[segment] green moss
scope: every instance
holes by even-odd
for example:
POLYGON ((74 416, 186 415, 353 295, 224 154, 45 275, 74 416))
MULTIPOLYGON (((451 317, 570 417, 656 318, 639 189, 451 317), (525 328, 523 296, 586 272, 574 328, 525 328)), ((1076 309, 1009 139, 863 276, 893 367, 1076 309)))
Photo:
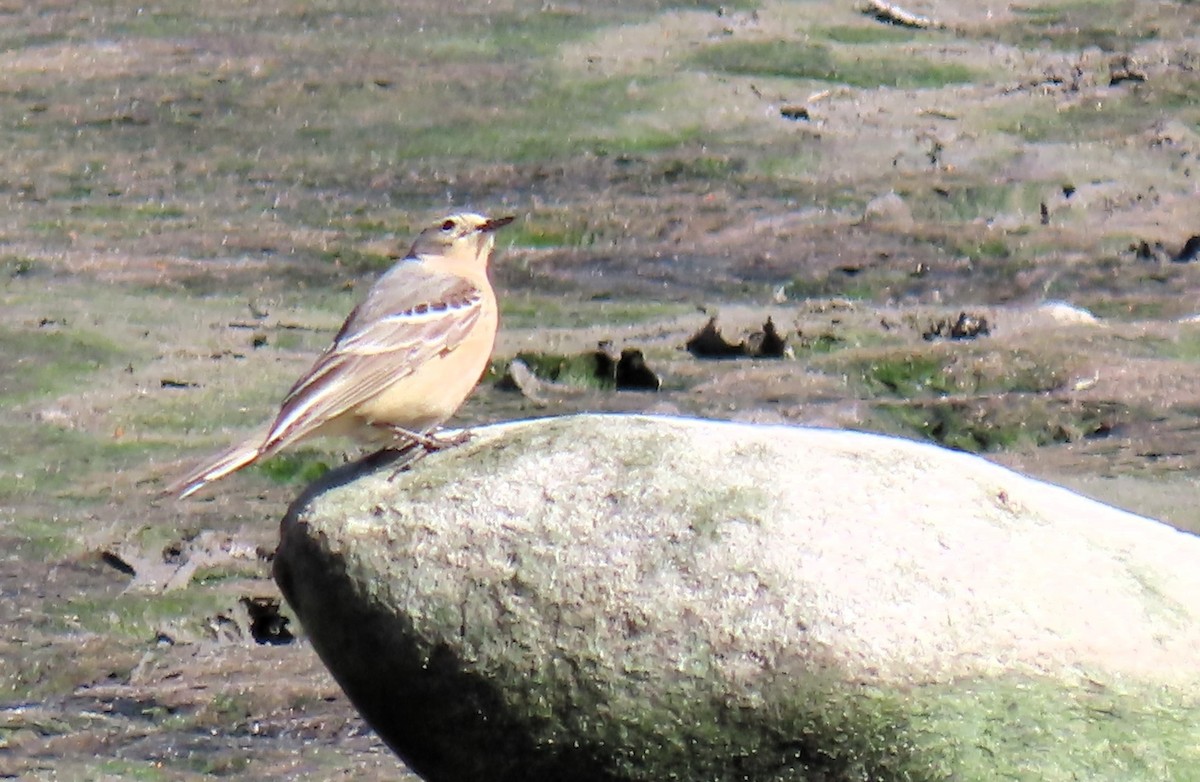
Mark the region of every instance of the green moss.
MULTIPOLYGON (((696 486, 688 495, 679 497, 674 513, 688 519, 690 529, 703 541, 719 541, 721 525, 732 523, 759 525, 765 509, 771 507, 771 501, 767 491, 762 487, 742 485, 735 486, 711 487, 696 486)), ((631 464, 630 468, 645 468, 654 464, 660 464, 664 454, 660 447, 645 451, 658 459, 649 465, 631 464)))
POLYGON ((1011 676, 1002 678, 968 680, 914 689, 908 698, 909 708, 922 716, 922 743, 932 751, 953 759, 956 780, 1034 779, 1055 782, 1075 780, 1108 780, 1112 782, 1164 780, 1183 782, 1200 779, 1199 702, 1195 696, 1165 687, 1129 682, 1069 682, 1011 676))
POLYGON ((287 451, 255 465, 254 469, 277 484, 297 484, 306 485, 318 479, 331 469, 328 453, 308 448, 300 448, 287 451))
POLYGON ((657 682, 653 692, 611 689, 600 683, 563 690, 563 682, 530 680, 527 668, 515 671, 530 699, 514 704, 520 724, 537 726, 563 718, 571 735, 582 736, 591 773, 603 768, 606 777, 632 782, 668 779, 747 780, 879 780, 913 782, 1031 779, 1065 782, 1077 779, 1154 782, 1198 779, 1190 773, 1200 759, 1199 703, 1195 697, 1154 685, 1087 683, 1017 676, 977 678, 907 688, 837 682, 821 675, 799 674, 764 684, 771 701, 751 709, 708 691, 705 666, 694 667, 681 660, 681 668, 694 675, 670 684, 657 682), (568 698, 572 706, 558 711, 535 692, 568 698), (601 720, 585 720, 582 715, 606 715, 601 720))
POLYGON ((977 80, 981 75, 967 67, 953 63, 938 62, 913 54, 894 54, 882 50, 872 56, 859 51, 851 53, 821 44, 809 44, 794 40, 759 41, 733 41, 709 46, 695 55, 695 63, 702 67, 738 75, 817 80, 865 88, 893 87, 905 89, 938 87, 977 80))
POLYGON ((638 782, 667 779, 703 779, 725 782, 737 780, 902 780, 920 782, 949 779, 948 769, 939 759, 923 757, 909 732, 909 724, 902 699, 874 690, 821 682, 819 677, 805 684, 777 681, 771 705, 759 711, 741 708, 736 702, 698 697, 693 701, 638 704, 623 702, 632 711, 589 730, 599 747, 615 747, 601 755, 618 779, 638 782))
POLYGON ((759 780, 810 779, 891 781, 1030 779, 1058 781, 1079 780, 1196 780, 1191 772, 1200 758, 1199 701, 1175 691, 1150 685, 1117 688, 1014 676, 991 679, 969 679, 908 689, 816 683, 807 686, 783 683, 768 689, 777 699, 761 713, 738 712, 733 704, 696 704, 683 724, 676 721, 679 712, 641 708, 638 720, 617 724, 598 737, 601 746, 633 746, 642 752, 612 759, 620 778, 632 780, 670 779, 759 780))

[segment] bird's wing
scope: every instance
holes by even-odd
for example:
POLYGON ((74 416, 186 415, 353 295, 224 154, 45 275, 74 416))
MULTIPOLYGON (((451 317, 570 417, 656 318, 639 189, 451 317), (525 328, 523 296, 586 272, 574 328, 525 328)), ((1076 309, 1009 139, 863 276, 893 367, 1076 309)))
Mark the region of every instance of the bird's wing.
POLYGON ((288 392, 261 450, 271 453, 312 432, 318 426, 345 413, 411 374, 424 362, 454 350, 470 332, 482 312, 484 295, 476 285, 458 276, 432 271, 413 258, 383 277, 347 319, 332 344, 313 366, 288 392))

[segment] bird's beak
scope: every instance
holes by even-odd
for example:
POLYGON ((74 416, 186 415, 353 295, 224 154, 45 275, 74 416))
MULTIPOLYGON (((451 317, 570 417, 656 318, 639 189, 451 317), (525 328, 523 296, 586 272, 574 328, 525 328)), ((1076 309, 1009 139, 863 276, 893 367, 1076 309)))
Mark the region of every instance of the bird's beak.
POLYGON ((489 233, 494 231, 511 223, 515 220, 515 216, 507 216, 505 217, 490 219, 483 223, 477 230, 482 233, 489 233))

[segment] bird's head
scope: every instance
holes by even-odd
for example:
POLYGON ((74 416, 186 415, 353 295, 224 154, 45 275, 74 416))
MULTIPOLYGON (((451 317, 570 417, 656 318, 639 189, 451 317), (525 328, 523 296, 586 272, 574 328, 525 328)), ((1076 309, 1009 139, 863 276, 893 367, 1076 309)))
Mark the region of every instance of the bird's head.
POLYGON ((476 262, 486 264, 494 245, 494 231, 512 222, 514 217, 491 218, 475 213, 463 212, 446 216, 425 228, 416 239, 409 253, 409 257, 417 257, 428 260, 439 259, 455 262, 476 262))

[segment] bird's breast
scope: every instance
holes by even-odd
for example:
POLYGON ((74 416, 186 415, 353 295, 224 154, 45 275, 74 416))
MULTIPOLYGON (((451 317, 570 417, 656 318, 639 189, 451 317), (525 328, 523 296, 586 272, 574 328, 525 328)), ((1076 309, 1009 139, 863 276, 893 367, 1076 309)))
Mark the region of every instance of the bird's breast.
POLYGON ((494 346, 498 318, 495 304, 494 300, 486 302, 480 317, 465 338, 455 347, 426 361, 408 375, 399 379, 375 397, 358 406, 354 412, 355 417, 371 425, 397 426, 415 432, 427 431, 441 424, 455 413, 474 389, 487 366, 494 346))

